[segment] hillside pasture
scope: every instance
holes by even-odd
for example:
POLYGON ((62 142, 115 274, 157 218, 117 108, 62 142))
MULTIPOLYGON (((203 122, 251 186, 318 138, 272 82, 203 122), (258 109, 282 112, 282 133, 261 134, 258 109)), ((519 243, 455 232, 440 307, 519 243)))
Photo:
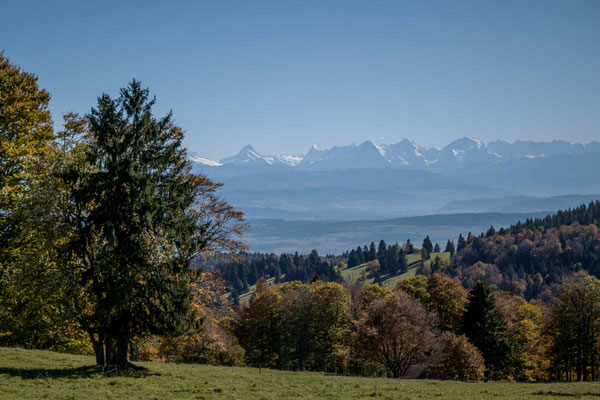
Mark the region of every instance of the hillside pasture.
POLYGON ((7 400, 30 398, 35 399, 179 399, 355 399, 529 399, 600 399, 600 386, 596 383, 540 383, 536 384, 501 382, 469 382, 353 377, 322 373, 281 371, 239 367, 221 367, 202 365, 155 363, 150 362, 136 363, 146 370, 127 374, 117 374, 111 370, 103 371, 94 366, 92 357, 68 355, 46 351, 0 348, 0 398, 7 400))

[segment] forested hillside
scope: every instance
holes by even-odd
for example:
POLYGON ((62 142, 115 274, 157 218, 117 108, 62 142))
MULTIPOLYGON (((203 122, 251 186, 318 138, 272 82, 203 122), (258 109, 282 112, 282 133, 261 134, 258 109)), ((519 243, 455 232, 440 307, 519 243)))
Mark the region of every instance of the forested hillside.
MULTIPOLYGON (((436 260, 437 254, 416 272, 423 274, 442 273, 457 279, 468 289, 481 280, 500 290, 506 290, 529 299, 547 295, 552 284, 559 282, 561 277, 583 269, 592 275, 600 276, 600 237, 598 233, 598 222, 600 218, 600 202, 596 201, 570 210, 562 210, 542 218, 529 219, 497 230, 493 227, 478 235, 458 236, 456 254, 454 240, 448 240, 442 249, 453 257, 449 263, 445 258, 436 260)), ((382 283, 382 276, 392 277, 406 273, 410 264, 406 257, 411 254, 421 255, 425 247, 424 260, 429 260, 429 253, 440 253, 440 246, 435 250, 428 237, 420 247, 416 247, 409 240, 401 245, 388 245, 382 239, 377 247, 373 241, 370 245, 361 246, 338 255, 319 256, 315 249, 309 255, 285 254, 241 253, 235 261, 219 261, 217 267, 236 296, 246 291, 261 278, 277 283, 297 280, 307 283, 316 276, 325 281, 343 281, 343 270, 363 264, 373 282, 382 283), (370 264, 367 270, 367 263, 377 260, 377 266, 370 264)))
POLYGON ((212 264, 229 285, 231 293, 236 301, 239 295, 247 291, 260 279, 269 280, 273 283, 279 283, 297 281, 307 283, 314 279, 318 279, 328 282, 340 282, 344 280, 345 270, 364 265, 364 270, 374 282, 381 283, 384 276, 391 277, 408 272, 409 263, 406 255, 417 254, 427 260, 432 251, 440 252, 439 245, 433 246, 428 237, 424 242, 429 250, 422 254, 421 250, 415 248, 409 239, 402 245, 397 244, 389 245, 382 239, 376 247, 373 241, 370 245, 361 246, 338 255, 330 255, 320 256, 315 249, 309 255, 289 254, 239 253, 233 260, 220 257, 205 258, 202 262, 212 264))
POLYGON ((496 231, 490 229, 487 233, 458 239, 458 253, 452 259, 451 266, 446 270, 433 272, 443 272, 460 280, 465 288, 471 288, 477 281, 482 280, 497 288, 530 298, 549 295, 550 285, 557 283, 563 276, 582 270, 600 278, 600 237, 597 224, 600 219, 600 202, 596 201, 570 210, 560 211, 544 218, 530 220, 496 231))

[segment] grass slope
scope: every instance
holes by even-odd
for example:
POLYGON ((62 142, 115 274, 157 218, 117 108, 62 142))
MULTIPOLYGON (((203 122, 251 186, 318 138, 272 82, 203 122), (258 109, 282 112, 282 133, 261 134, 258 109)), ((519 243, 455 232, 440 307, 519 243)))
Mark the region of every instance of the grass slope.
MULTIPOLYGON (((386 275, 382 276, 383 284, 391 289, 395 288, 397 282, 403 279, 415 276, 416 270, 423 262, 428 263, 438 257, 441 259, 450 259, 450 252, 440 252, 438 253, 432 253, 430 260, 424 261, 421 258, 420 254, 409 254, 407 257, 409 268, 407 272, 399 275, 386 275)), ((375 281, 373 277, 369 277, 366 268, 366 263, 350 268, 346 268, 340 271, 342 277, 345 282, 356 282, 362 279, 364 275, 365 279, 361 282, 365 284, 371 284, 375 281)), ((255 285, 251 285, 246 292, 242 293, 239 297, 240 304, 247 304, 254 293, 256 289, 255 285)), ((275 284, 275 278, 269 278, 266 282, 270 285, 275 284)), ((284 278, 285 274, 281 276, 284 278)))
MULTIPOLYGON (((411 254, 407 255, 407 261, 409 268, 407 272, 397 275, 383 275, 382 277, 383 285, 393 289, 396 285, 398 281, 415 276, 416 271, 419 266, 424 263, 429 263, 437 257, 441 259, 450 259, 450 252, 440 252, 438 253, 432 253, 430 259, 425 261, 421 259, 420 254, 411 254)), ((366 269, 366 263, 350 268, 346 268, 340 271, 341 274, 344 281, 349 282, 355 282, 361 280, 361 278, 366 277, 362 282, 365 284, 370 284, 374 282, 374 278, 372 276, 368 276, 366 269)))
POLYGON ((35 399, 213 399, 346 399, 451 399, 587 399, 600 398, 600 388, 597 383, 569 383, 533 384, 490 382, 467 383, 448 381, 406 380, 336 376, 322 373, 277 371, 252 368, 153 363, 138 363, 148 370, 128 376, 113 376, 90 366, 93 362, 92 357, 76 356, 43 351, 0 348, 0 398, 7 400, 28 398, 35 399))

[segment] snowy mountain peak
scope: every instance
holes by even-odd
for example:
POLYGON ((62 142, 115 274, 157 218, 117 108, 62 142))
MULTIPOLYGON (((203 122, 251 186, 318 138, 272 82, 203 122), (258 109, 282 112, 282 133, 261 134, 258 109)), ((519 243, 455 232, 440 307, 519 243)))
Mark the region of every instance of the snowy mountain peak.
POLYGON ((251 145, 245 145, 240 151, 237 155, 225 158, 220 161, 223 164, 230 164, 247 165, 251 164, 258 165, 273 165, 275 158, 271 156, 262 155, 257 152, 251 145))
POLYGON ((445 147, 447 149, 455 149, 459 150, 474 149, 478 149, 485 148, 485 146, 482 142, 475 138, 470 136, 465 136, 465 137, 455 140, 445 147))
POLYGON ((238 154, 244 154, 253 153, 257 154, 255 149, 254 149, 252 145, 248 144, 242 148, 238 154))

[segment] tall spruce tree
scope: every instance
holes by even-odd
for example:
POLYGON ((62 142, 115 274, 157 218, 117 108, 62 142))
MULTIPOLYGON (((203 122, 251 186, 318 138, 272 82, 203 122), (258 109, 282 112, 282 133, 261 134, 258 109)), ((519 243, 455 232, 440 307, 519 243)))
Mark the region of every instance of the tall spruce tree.
POLYGON ((388 267, 387 262, 387 246, 384 240, 383 239, 379 242, 377 254, 377 258, 379 262, 381 270, 386 271, 388 267))
POLYGON ((373 241, 370 245, 369 248, 369 257, 368 261, 371 261, 376 259, 377 257, 376 247, 373 241))
POLYGON ((456 251, 459 252, 466 247, 466 242, 462 234, 459 234, 458 240, 457 242, 456 251))
POLYGON ((486 376, 491 377, 498 377, 507 372, 511 366, 513 359, 513 351, 510 342, 506 336, 507 325, 503 315, 496 307, 495 300, 488 286, 482 282, 478 282, 469 293, 468 302, 465 313, 463 317, 462 330, 472 343, 479 349, 483 356, 485 361, 486 371, 486 376))
POLYGON ((428 235, 427 235, 422 244, 422 248, 426 249, 428 253, 431 253, 433 250, 433 245, 428 235))
POLYGON ((449 252, 451 257, 452 256, 453 256, 455 252, 455 249, 454 242, 448 239, 445 249, 445 252, 449 252))
POLYGON ((363 252, 362 248, 359 245, 356 250, 356 253, 360 263, 361 264, 366 262, 363 252))
POLYGON ((86 168, 80 168, 69 178, 78 184, 73 193, 73 203, 85 211, 74 218, 71 250, 79 259, 74 284, 79 286, 79 298, 74 300, 79 311, 79 322, 88 333, 93 343, 98 364, 128 367, 128 344, 133 337, 143 337, 149 334, 167 335, 184 333, 192 320, 190 261, 198 252, 221 246, 239 246, 231 234, 240 233, 239 221, 242 216, 212 194, 218 185, 204 177, 191 174, 185 150, 181 146, 183 131, 172 123, 171 114, 159 119, 153 117, 152 110, 155 100, 149 98, 149 91, 134 79, 116 100, 104 94, 88 116, 89 132, 86 136, 86 168))

